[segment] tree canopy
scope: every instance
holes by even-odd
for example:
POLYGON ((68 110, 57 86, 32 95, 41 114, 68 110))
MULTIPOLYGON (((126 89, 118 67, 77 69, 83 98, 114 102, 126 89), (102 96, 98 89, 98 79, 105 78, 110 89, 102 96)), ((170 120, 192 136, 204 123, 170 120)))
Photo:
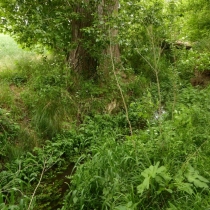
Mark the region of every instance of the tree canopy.
POLYGON ((35 1, 21 1, 17 0, 15 1, 1 1, 1 11, 2 17, 6 18, 6 20, 1 28, 3 32, 8 32, 21 44, 26 47, 32 47, 39 44, 57 53, 65 55, 67 60, 72 60, 72 64, 76 69, 87 68, 88 65, 91 68, 96 69, 98 60, 104 49, 106 49, 108 42, 108 28, 110 27, 112 14, 116 12, 118 7, 118 1, 92 1, 94 0, 86 1, 57 0, 35 1))

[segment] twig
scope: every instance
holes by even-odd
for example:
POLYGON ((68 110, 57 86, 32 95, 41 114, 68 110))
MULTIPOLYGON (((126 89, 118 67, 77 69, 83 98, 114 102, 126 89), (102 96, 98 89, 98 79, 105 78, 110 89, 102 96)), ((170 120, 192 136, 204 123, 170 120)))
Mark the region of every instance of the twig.
POLYGON ((128 109, 126 104, 122 89, 119 83, 119 82, 115 69, 114 59, 113 56, 111 42, 111 36, 110 32, 111 30, 109 26, 109 39, 110 43, 109 41, 110 44, 109 45, 110 55, 112 67, 112 69, 117 85, 120 92, 121 97, 123 101, 124 109, 125 107, 126 117, 127 121, 129 125, 129 128, 131 136, 133 135, 133 133, 131 123, 129 119, 128 109))
POLYGON ((35 196, 37 190, 40 184, 44 174, 46 167, 46 162, 48 161, 44 161, 42 172, 38 183, 36 187, 37 188, 35 188, 30 201, 29 205, 27 210, 30 210, 33 200, 35 196))

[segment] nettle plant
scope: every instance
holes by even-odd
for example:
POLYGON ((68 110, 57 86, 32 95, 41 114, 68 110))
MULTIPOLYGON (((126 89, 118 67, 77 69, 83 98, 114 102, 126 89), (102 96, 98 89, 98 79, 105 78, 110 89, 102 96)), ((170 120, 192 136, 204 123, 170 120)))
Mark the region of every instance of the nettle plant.
MULTIPOLYGON (((34 148, 33 154, 28 152, 28 153, 15 160, 12 164, 7 163, 0 173, 0 205, 1 209, 7 210, 12 209, 23 210, 28 209, 34 209, 37 204, 37 194, 41 196, 42 192, 39 191, 39 187, 42 186, 42 182, 46 175, 54 165, 60 166, 65 161, 62 157, 64 150, 59 149, 60 143, 55 144, 48 142, 45 148, 34 148)), ((61 144, 65 144, 63 140, 61 144)), ((50 176, 47 177, 51 178, 50 176)))
POLYGON ((145 193, 151 194, 151 190, 156 195, 158 195, 166 191, 171 194, 176 192, 178 191, 185 192, 190 195, 194 194, 195 193, 194 189, 196 188, 194 187, 205 189, 209 189, 208 183, 210 182, 207 179, 200 175, 198 171, 196 170, 190 165, 184 170, 181 170, 172 178, 169 174, 165 166, 160 166, 159 168, 160 161, 156 164, 151 166, 143 171, 140 175, 144 177, 142 184, 138 185, 137 188, 138 193, 141 195, 146 191, 148 191, 145 193))

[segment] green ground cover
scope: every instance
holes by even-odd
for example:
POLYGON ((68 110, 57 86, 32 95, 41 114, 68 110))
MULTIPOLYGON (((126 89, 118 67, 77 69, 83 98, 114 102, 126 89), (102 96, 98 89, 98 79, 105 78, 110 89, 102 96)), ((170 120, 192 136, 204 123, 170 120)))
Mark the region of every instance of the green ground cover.
MULTIPOLYGON (((0 34, 0 209, 5 210, 57 210, 182 210, 205 210, 210 209, 210 192, 209 188, 210 174, 210 105, 209 48, 202 43, 208 43, 208 36, 195 42, 190 50, 184 45, 177 49, 174 37, 178 32, 183 15, 165 16, 160 15, 161 3, 154 8, 146 4, 139 8, 139 4, 134 4, 136 11, 132 10, 127 2, 121 1, 124 9, 119 17, 123 23, 120 27, 119 36, 122 64, 118 65, 113 62, 109 63, 112 69, 108 73, 103 71, 87 79, 70 68, 63 56, 54 53, 42 54, 21 49, 11 37, 7 35, 0 34), (164 40, 169 45, 167 49, 160 45, 160 37, 169 37, 164 40), (139 20, 139 16, 131 16, 135 12, 145 17, 143 25, 139 20), (170 25, 170 21, 174 21, 174 25, 170 25)), ((189 31, 185 25, 180 36, 189 31)), ((90 39, 92 30, 85 30, 90 39)), ((185 17, 190 17, 188 12, 185 17)))

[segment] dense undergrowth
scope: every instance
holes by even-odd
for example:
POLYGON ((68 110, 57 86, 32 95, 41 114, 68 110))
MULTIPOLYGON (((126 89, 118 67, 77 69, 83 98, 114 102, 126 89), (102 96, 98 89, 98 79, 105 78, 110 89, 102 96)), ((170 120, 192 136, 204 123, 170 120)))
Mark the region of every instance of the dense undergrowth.
MULTIPOLYGON (((184 209, 205 210, 210 208, 209 182, 210 176, 209 154, 210 118, 209 78, 207 74, 209 70, 209 53, 207 49, 196 47, 190 51, 172 48, 170 53, 153 55, 154 49, 148 51, 150 45, 141 47, 139 43, 127 43, 127 51, 122 53, 122 61, 125 67, 119 70, 117 74, 127 107, 125 107, 114 77, 111 73, 107 78, 102 77, 85 79, 71 71, 64 62, 64 57, 51 54, 40 55, 19 49, 10 38, 1 35, 0 39, 7 39, 0 46, 0 176, 0 209, 4 210, 49 209, 76 210, 82 209, 141 210, 155 209, 178 210, 184 209), (157 64, 155 56, 159 56, 157 64)), ((149 43, 153 40, 148 35, 149 43)))

